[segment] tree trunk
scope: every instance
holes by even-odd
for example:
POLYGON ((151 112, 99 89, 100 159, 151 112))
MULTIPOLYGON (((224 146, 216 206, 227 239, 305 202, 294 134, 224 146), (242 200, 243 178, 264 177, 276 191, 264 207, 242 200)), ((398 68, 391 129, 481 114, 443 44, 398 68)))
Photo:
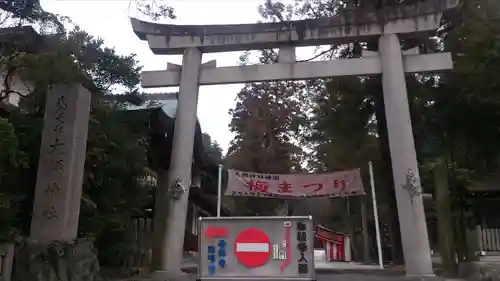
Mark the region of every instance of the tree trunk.
POLYGON ((457 267, 454 240, 453 218, 451 212, 451 207, 450 192, 448 184, 448 173, 446 164, 440 161, 440 162, 436 164, 433 170, 434 180, 434 188, 435 188, 438 229, 438 238, 439 248, 442 264, 447 274, 453 277, 457 276, 457 267))
POLYGON ((382 158, 382 162, 384 185, 388 186, 387 191, 390 213, 390 217, 388 221, 390 225, 390 235, 393 247, 392 246, 393 251, 392 260, 395 264, 404 264, 404 259, 403 255, 401 237, 398 214, 392 172, 392 163, 390 153, 388 135, 386 121, 385 109, 382 90, 381 78, 370 78, 370 84, 369 89, 373 90, 375 101, 375 112, 380 140, 380 147, 382 158))

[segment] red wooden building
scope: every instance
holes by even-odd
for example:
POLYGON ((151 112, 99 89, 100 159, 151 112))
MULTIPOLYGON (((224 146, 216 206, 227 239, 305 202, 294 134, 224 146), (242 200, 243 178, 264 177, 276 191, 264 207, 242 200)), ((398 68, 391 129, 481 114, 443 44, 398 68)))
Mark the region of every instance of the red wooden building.
POLYGON ((331 262, 334 261, 351 261, 351 244, 349 236, 343 233, 337 232, 327 228, 320 226, 316 226, 315 248, 324 248, 326 253, 326 260, 331 262))

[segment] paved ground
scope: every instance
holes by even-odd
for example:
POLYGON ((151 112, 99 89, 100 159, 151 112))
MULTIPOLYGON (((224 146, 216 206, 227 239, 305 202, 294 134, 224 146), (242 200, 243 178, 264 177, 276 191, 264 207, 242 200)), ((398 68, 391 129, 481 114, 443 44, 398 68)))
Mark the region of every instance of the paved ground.
POLYGON ((398 276, 378 275, 368 274, 352 273, 332 274, 319 273, 317 276, 317 281, 399 281, 408 280, 403 276, 398 276))
MULTIPOLYGON (((353 262, 349 263, 344 263, 340 262, 336 263, 327 263, 323 256, 319 255, 315 255, 316 281, 417 281, 434 281, 451 280, 439 277, 420 279, 422 278, 409 278, 405 276, 404 266, 391 266, 381 270, 378 265, 365 265, 353 262)), ((190 273, 184 277, 182 281, 195 281, 197 268, 195 258, 186 256, 185 259, 184 270, 190 273)), ((119 281, 151 281, 152 279, 130 278, 119 281)), ((435 272, 439 275, 439 265, 435 263, 435 272)), ((275 279, 273 280, 277 281, 280 279, 275 279)))
MULTIPOLYGON (((319 281, 418 281, 441 281, 446 280, 448 281, 453 279, 448 279, 437 277, 421 279, 422 278, 409 278, 402 275, 372 274, 374 273, 326 273, 318 272, 316 275, 316 280, 319 281)), ((182 281, 196 281, 196 274, 190 274, 182 281)), ((135 280, 126 280, 129 281, 137 281, 135 280)))
MULTIPOLYGON (((445 281, 452 281, 450 280, 457 281, 461 279, 448 279, 440 277, 423 278, 409 278, 404 275, 404 271, 397 270, 393 270, 381 272, 375 272, 363 271, 362 273, 358 272, 333 271, 323 272, 320 270, 316 272, 316 281, 445 281)), ((126 278, 128 279, 116 280, 112 281, 157 281, 149 278, 126 278)), ((182 279, 182 281, 196 281, 196 274, 191 273, 186 275, 182 279)), ((274 281, 278 281, 280 279, 273 279, 274 281)))

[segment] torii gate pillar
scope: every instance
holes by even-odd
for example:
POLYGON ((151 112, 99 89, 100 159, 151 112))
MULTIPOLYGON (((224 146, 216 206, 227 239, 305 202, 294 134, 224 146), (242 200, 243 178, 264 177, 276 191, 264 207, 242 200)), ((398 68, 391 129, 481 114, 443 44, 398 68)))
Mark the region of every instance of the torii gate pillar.
POLYGON ((176 279, 181 273, 183 258, 183 246, 189 194, 189 189, 191 185, 191 174, 193 158, 193 150, 196 125, 198 96, 199 86, 197 82, 201 66, 202 53, 199 49, 194 47, 185 49, 180 72, 179 94, 177 103, 174 133, 168 178, 169 187, 156 195, 164 198, 157 198, 158 204, 165 204, 169 201, 167 213, 155 215, 155 222, 166 218, 166 224, 156 223, 155 234, 162 236, 160 240, 153 243, 160 243, 159 253, 155 253, 154 257, 160 259, 155 262, 156 278, 161 279, 171 278, 176 279), (156 229, 160 227, 165 229, 156 229))
POLYGON ((379 51, 381 59, 383 93, 393 174, 403 250, 407 275, 430 276, 434 275, 432 267, 431 256, 422 197, 420 193, 420 182, 410 182, 411 180, 419 181, 419 172, 411 122, 401 47, 398 37, 394 34, 382 34, 379 39, 379 51))

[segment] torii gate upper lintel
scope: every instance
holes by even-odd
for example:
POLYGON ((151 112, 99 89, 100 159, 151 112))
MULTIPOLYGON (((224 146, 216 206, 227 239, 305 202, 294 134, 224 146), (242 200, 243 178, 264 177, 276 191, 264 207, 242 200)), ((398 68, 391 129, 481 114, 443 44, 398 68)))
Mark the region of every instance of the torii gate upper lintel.
POLYGON ((267 23, 220 25, 178 25, 151 23, 131 18, 132 28, 139 39, 147 41, 153 53, 161 55, 176 54, 182 54, 186 48, 197 47, 204 53, 238 51, 244 50, 278 48, 284 45, 292 45, 297 47, 338 44, 356 41, 366 41, 376 38, 382 34, 399 34, 400 38, 433 35, 440 25, 442 13, 457 6, 460 0, 428 0, 428 1, 401 7, 388 7, 376 13, 369 11, 354 11, 337 16, 288 22, 286 27, 284 23, 267 23), (381 20, 380 15, 386 15, 381 20))
MULTIPOLYGON (((185 192, 170 204, 167 222, 155 228, 155 243, 160 245, 154 254, 158 272, 169 272, 170 276, 181 271, 182 259, 182 243, 184 236, 189 190, 191 175, 191 169, 199 85, 240 83, 275 80, 297 80, 352 75, 373 75, 382 74, 382 81, 393 174, 407 276, 429 276, 433 274, 427 230, 420 188, 419 176, 404 74, 408 72, 421 72, 453 69, 450 53, 419 54, 417 49, 401 50, 400 38, 433 35, 439 27, 442 14, 458 5, 458 0, 431 0, 426 2, 395 9, 381 23, 373 13, 354 14, 320 19, 290 22, 287 29, 280 23, 228 25, 182 26, 157 24, 131 19, 133 29, 141 40, 146 40, 154 54, 183 54, 182 67, 170 64, 166 70, 142 72, 142 87, 160 87, 179 86, 179 92, 172 154, 168 182, 158 182, 159 195, 167 193, 170 185, 175 182, 176 189, 183 185, 185 192), (339 60, 304 62, 295 62, 295 47, 321 45, 370 40, 379 41, 379 52, 364 52, 362 58, 339 60), (222 52, 266 48, 280 48, 279 64, 224 67, 216 67, 215 62, 201 64, 202 52, 222 52), (412 185, 418 192, 408 192, 408 177, 412 177, 412 185)), ((165 214, 156 214, 155 223, 160 222, 165 214)), ((166 204, 161 200, 157 200, 157 204, 166 204)))

